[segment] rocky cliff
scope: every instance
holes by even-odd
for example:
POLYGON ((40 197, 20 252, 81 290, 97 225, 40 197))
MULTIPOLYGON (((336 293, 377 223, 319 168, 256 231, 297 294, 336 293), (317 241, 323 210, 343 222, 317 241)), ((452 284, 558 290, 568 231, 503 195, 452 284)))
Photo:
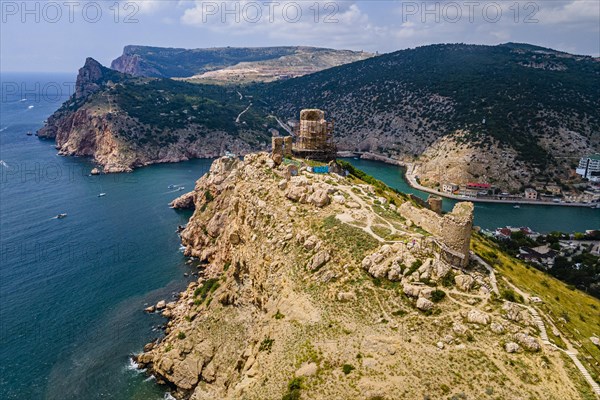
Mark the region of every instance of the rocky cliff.
POLYGON ((299 76, 370 57, 371 53, 300 46, 262 47, 231 47, 190 49, 141 46, 130 45, 125 47, 122 55, 112 62, 111 68, 118 71, 140 77, 187 78, 196 76, 202 80, 206 78, 231 82, 249 82, 253 80, 273 80, 282 75, 289 76, 299 76), (206 73, 212 73, 206 77, 200 77, 206 73))
POLYGON ((41 138, 54 139, 60 155, 84 156, 91 157, 106 173, 130 171, 134 168, 156 163, 184 161, 193 158, 204 158, 217 157, 229 151, 241 154, 263 147, 266 142, 266 125, 259 119, 252 125, 245 122, 236 124, 236 117, 247 105, 243 103, 236 105, 237 94, 216 89, 208 93, 196 90, 193 85, 146 78, 136 78, 104 67, 89 57, 79 71, 73 96, 47 120, 46 125, 36 133, 41 138), (220 102, 227 103, 227 110, 223 106, 220 102))
MULTIPOLYGON (((535 322, 528 309, 514 303, 500 301, 491 292, 496 280, 475 262, 462 270, 441 256, 445 238, 436 232, 432 235, 410 219, 418 205, 407 205, 410 199, 380 184, 369 185, 353 176, 311 174, 301 166, 275 164, 267 154, 249 154, 242 160, 227 157, 216 160, 208 173, 197 182, 194 191, 177 200, 172 206, 194 208, 194 213, 181 236, 187 255, 206 262, 204 276, 181 293, 177 301, 159 307, 169 319, 165 338, 149 344, 136 360, 180 399, 345 399, 489 398, 582 399, 566 362, 555 352, 540 343, 535 322)), ((472 218, 469 204, 447 219, 462 225, 472 218)), ((470 232, 459 233, 468 244, 470 232)))

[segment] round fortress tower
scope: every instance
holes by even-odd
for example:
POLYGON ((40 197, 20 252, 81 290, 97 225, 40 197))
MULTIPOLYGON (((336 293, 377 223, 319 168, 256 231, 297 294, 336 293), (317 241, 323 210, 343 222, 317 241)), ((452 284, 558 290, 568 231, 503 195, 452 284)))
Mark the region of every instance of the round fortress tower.
POLYGON ((300 121, 295 130, 295 137, 294 154, 299 157, 320 161, 330 161, 335 159, 336 155, 336 148, 333 139, 333 122, 326 121, 324 111, 317 109, 303 109, 300 114, 300 121))

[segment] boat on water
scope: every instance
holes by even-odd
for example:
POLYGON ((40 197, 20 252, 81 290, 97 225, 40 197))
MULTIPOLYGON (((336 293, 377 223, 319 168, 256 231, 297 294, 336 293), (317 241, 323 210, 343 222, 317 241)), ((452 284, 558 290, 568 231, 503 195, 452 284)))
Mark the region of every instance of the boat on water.
POLYGON ((520 209, 520 205, 516 204, 512 207, 515 209, 520 209))
POLYGON ((106 196, 106 193, 100 193, 100 195, 99 193, 97 197, 102 197, 106 196))
POLYGON ((185 189, 186 188, 182 186, 178 186, 180 187, 177 187, 176 191, 181 191, 185 189))
POLYGON ((25 134, 28 136, 32 136, 34 134, 30 131, 29 131, 25 134))
POLYGON ((58 219, 62 219, 67 217, 67 214, 66 213, 63 213, 59 214, 54 218, 58 219))
POLYGON ((172 184, 168 186, 168 189, 173 189, 177 186, 172 184))

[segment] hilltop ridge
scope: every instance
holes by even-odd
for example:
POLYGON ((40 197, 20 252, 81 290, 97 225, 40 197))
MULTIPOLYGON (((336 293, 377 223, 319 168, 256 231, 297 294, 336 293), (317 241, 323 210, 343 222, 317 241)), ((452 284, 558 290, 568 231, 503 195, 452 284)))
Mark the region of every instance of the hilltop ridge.
POLYGON ((169 318, 165 338, 148 344, 135 360, 179 399, 311 399, 352 398, 383 399, 431 397, 589 399, 590 389, 571 363, 540 338, 536 319, 514 294, 512 301, 504 301, 495 293, 507 287, 476 260, 463 267, 444 250, 446 246, 464 251, 471 237, 472 203, 460 203, 453 213, 442 216, 425 209, 377 181, 366 182, 351 173, 348 177, 332 164, 330 174, 313 174, 300 159, 278 165, 265 153, 246 155, 243 160, 228 156, 215 161, 207 174, 197 181, 195 189, 174 202, 173 206, 195 209, 181 236, 186 255, 197 258, 204 275, 180 294, 177 301, 149 307, 169 318))

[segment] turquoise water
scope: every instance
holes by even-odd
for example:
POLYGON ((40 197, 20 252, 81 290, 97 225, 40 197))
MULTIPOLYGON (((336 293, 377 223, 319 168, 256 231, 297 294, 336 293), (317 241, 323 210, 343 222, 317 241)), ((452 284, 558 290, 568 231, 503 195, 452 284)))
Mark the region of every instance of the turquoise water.
MULTIPOLYGON (((501 226, 527 226, 539 232, 546 233, 556 230, 567 232, 582 232, 588 229, 600 229, 600 210, 596 209, 577 207, 551 206, 520 205, 520 209, 514 209, 511 204, 475 203, 475 225, 488 229, 494 229, 501 226)), ((406 193, 412 193, 426 200, 429 194, 410 187, 404 178, 403 169, 380 162, 360 159, 346 158, 345 160, 367 173, 384 182, 389 186, 406 193)), ((455 206, 456 200, 443 198, 443 209, 448 212, 455 206)))
MULTIPOLYGON (((0 125, 0 158, 7 164, 1 165, 0 202, 1 263, 0 272, 0 399, 162 399, 164 391, 143 375, 128 368, 129 354, 140 351, 145 343, 160 335, 157 325, 165 323, 161 317, 142 313, 145 304, 171 297, 187 285, 183 274, 190 271, 180 250, 176 232, 177 225, 186 223, 190 215, 169 209, 168 203, 178 195, 167 188, 171 184, 181 184, 189 190, 210 165, 210 159, 143 168, 130 174, 87 176, 92 166, 86 159, 58 157, 52 142, 25 135, 27 131, 35 131, 65 98, 54 100, 29 96, 31 100, 23 101, 3 96, 0 125), (51 218, 60 213, 68 213, 68 217, 60 220, 51 218), (106 197, 96 197, 102 191, 106 197)), ((38 82, 65 81, 71 76, 3 76, 3 80, 38 82)))
MULTIPOLYGON (((180 250, 175 227, 186 222, 190 214, 170 210, 167 204, 179 194, 168 190, 167 185, 176 184, 191 189, 198 178, 208 170, 211 160, 200 160, 142 168, 133 173, 91 177, 87 175, 92 167, 87 159, 58 157, 52 143, 25 134, 41 127, 43 122, 68 96, 37 96, 34 91, 24 96, 2 94, 0 121, 0 158, 4 163, 0 168, 0 399, 162 399, 163 390, 129 366, 129 354, 141 351, 144 344, 161 335, 157 327, 165 321, 156 315, 146 315, 141 311, 146 305, 171 296, 185 287, 188 279, 182 275, 190 271, 180 250), (58 213, 69 213, 63 220, 52 219, 58 213)), ((600 226, 600 213, 596 210, 523 206, 519 211, 503 205, 477 205, 476 223, 489 228, 499 225, 527 225, 540 230, 560 229, 570 231, 600 226)), ((403 191, 416 192, 404 183, 400 169, 386 164, 359 160, 349 160, 366 172, 403 191)), ((3 82, 27 84, 29 93, 37 81, 40 91, 49 88, 48 83, 74 82, 74 75, 2 75, 3 82)), ((454 203, 444 200, 446 210, 454 203)))

